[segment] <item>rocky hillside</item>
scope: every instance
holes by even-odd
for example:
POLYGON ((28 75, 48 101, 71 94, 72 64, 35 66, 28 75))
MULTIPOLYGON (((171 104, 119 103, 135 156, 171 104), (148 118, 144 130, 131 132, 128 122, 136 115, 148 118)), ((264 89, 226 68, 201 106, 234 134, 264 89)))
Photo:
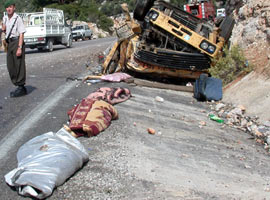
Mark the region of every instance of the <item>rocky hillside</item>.
POLYGON ((254 71, 246 76, 240 78, 230 85, 225 91, 224 100, 237 104, 241 104, 245 106, 248 114, 254 115, 258 115, 262 121, 270 120, 269 108, 270 108, 270 0, 230 0, 226 8, 228 14, 231 12, 236 20, 236 24, 232 33, 231 44, 238 44, 245 50, 245 54, 250 64, 254 65, 254 71))

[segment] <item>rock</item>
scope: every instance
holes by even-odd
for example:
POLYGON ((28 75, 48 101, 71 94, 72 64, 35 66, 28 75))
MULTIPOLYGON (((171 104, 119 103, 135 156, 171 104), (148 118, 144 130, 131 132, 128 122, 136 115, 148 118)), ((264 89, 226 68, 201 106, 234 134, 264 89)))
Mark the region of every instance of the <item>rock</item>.
POLYGON ((264 135, 266 136, 270 136, 270 130, 269 130, 265 132, 264 135))
POLYGON ((149 134, 155 135, 153 134, 155 134, 155 130, 152 128, 148 128, 147 130, 149 134))
POLYGON ((206 126, 206 122, 205 121, 201 121, 198 123, 202 126, 206 126))
POLYGON ((245 165, 246 170, 247 169, 251 169, 251 166, 247 165, 245 165))
POLYGON ((256 124, 255 126, 254 124, 250 127, 251 129, 251 131, 255 133, 257 130, 258 132, 258 128, 256 124))
POLYGON ((259 138, 262 138, 264 136, 262 132, 261 134, 261 132, 257 130, 256 132, 255 130, 255 136, 259 138))
POLYGON ((268 136, 266 140, 267 144, 270 145, 270 136, 268 136))
POLYGON ((259 131, 264 134, 265 133, 269 130, 264 126, 260 125, 258 128, 258 132, 259 131))
POLYGON ((155 99, 157 102, 164 102, 164 99, 162 97, 156 96, 155 99))
POLYGON ((191 87, 193 86, 192 83, 188 82, 186 85, 186 86, 191 87))
POLYGON ((239 126, 243 127, 247 127, 247 125, 248 121, 244 118, 242 118, 241 121, 241 125, 239 126))
POLYGON ((220 103, 216 105, 215 110, 218 111, 222 108, 226 107, 225 106, 225 104, 221 103, 220 103))
POLYGON ((237 108, 241 109, 243 112, 247 109, 242 105, 238 105, 237 108))
POLYGON ((260 139, 256 139, 256 142, 262 144, 264 144, 264 141, 260 139))
POLYGON ((270 121, 267 121, 262 124, 265 126, 270 127, 270 121))
POLYGON ((218 112, 218 116, 221 117, 223 116, 224 112, 224 110, 221 110, 218 112))
POLYGON ((242 116, 243 113, 241 109, 239 108, 235 108, 228 113, 228 117, 233 117, 234 115, 238 115, 242 116))

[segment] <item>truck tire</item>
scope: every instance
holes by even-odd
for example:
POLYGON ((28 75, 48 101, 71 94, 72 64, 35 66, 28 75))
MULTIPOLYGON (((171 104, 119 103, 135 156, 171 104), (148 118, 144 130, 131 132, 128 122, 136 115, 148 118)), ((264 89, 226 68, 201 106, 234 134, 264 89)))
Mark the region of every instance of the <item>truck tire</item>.
POLYGON ((139 21, 143 21, 145 16, 150 9, 153 5, 155 0, 137 0, 133 14, 134 15, 134 19, 137 19, 139 21))
POLYGON ((215 24, 218 28, 220 26, 225 17, 223 16, 219 16, 215 18, 215 24))
POLYGON ((51 39, 49 39, 47 43, 49 53, 50 52, 54 51, 53 50, 53 40, 51 39))
POLYGON ((226 43, 230 37, 231 33, 235 23, 235 20, 230 16, 226 16, 225 18, 220 25, 220 27, 219 27, 221 31, 220 32, 220 36, 224 38, 226 43))

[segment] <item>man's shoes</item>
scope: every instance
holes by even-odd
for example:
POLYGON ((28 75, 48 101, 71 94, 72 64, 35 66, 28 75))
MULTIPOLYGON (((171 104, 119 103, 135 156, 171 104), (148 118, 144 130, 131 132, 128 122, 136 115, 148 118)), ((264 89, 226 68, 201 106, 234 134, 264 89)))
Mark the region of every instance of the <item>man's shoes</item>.
POLYGON ((23 86, 18 86, 16 90, 12 92, 10 92, 10 96, 11 98, 24 96, 25 95, 27 94, 27 91, 25 87, 23 86))

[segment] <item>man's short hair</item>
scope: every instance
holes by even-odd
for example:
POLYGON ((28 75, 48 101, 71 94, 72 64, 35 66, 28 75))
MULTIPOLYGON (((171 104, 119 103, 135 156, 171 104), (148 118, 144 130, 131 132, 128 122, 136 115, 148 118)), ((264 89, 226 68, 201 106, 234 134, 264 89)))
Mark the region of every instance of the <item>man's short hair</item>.
POLYGON ((4 5, 5 7, 6 8, 7 8, 12 5, 16 6, 15 5, 15 1, 13 0, 7 0, 4 5))

